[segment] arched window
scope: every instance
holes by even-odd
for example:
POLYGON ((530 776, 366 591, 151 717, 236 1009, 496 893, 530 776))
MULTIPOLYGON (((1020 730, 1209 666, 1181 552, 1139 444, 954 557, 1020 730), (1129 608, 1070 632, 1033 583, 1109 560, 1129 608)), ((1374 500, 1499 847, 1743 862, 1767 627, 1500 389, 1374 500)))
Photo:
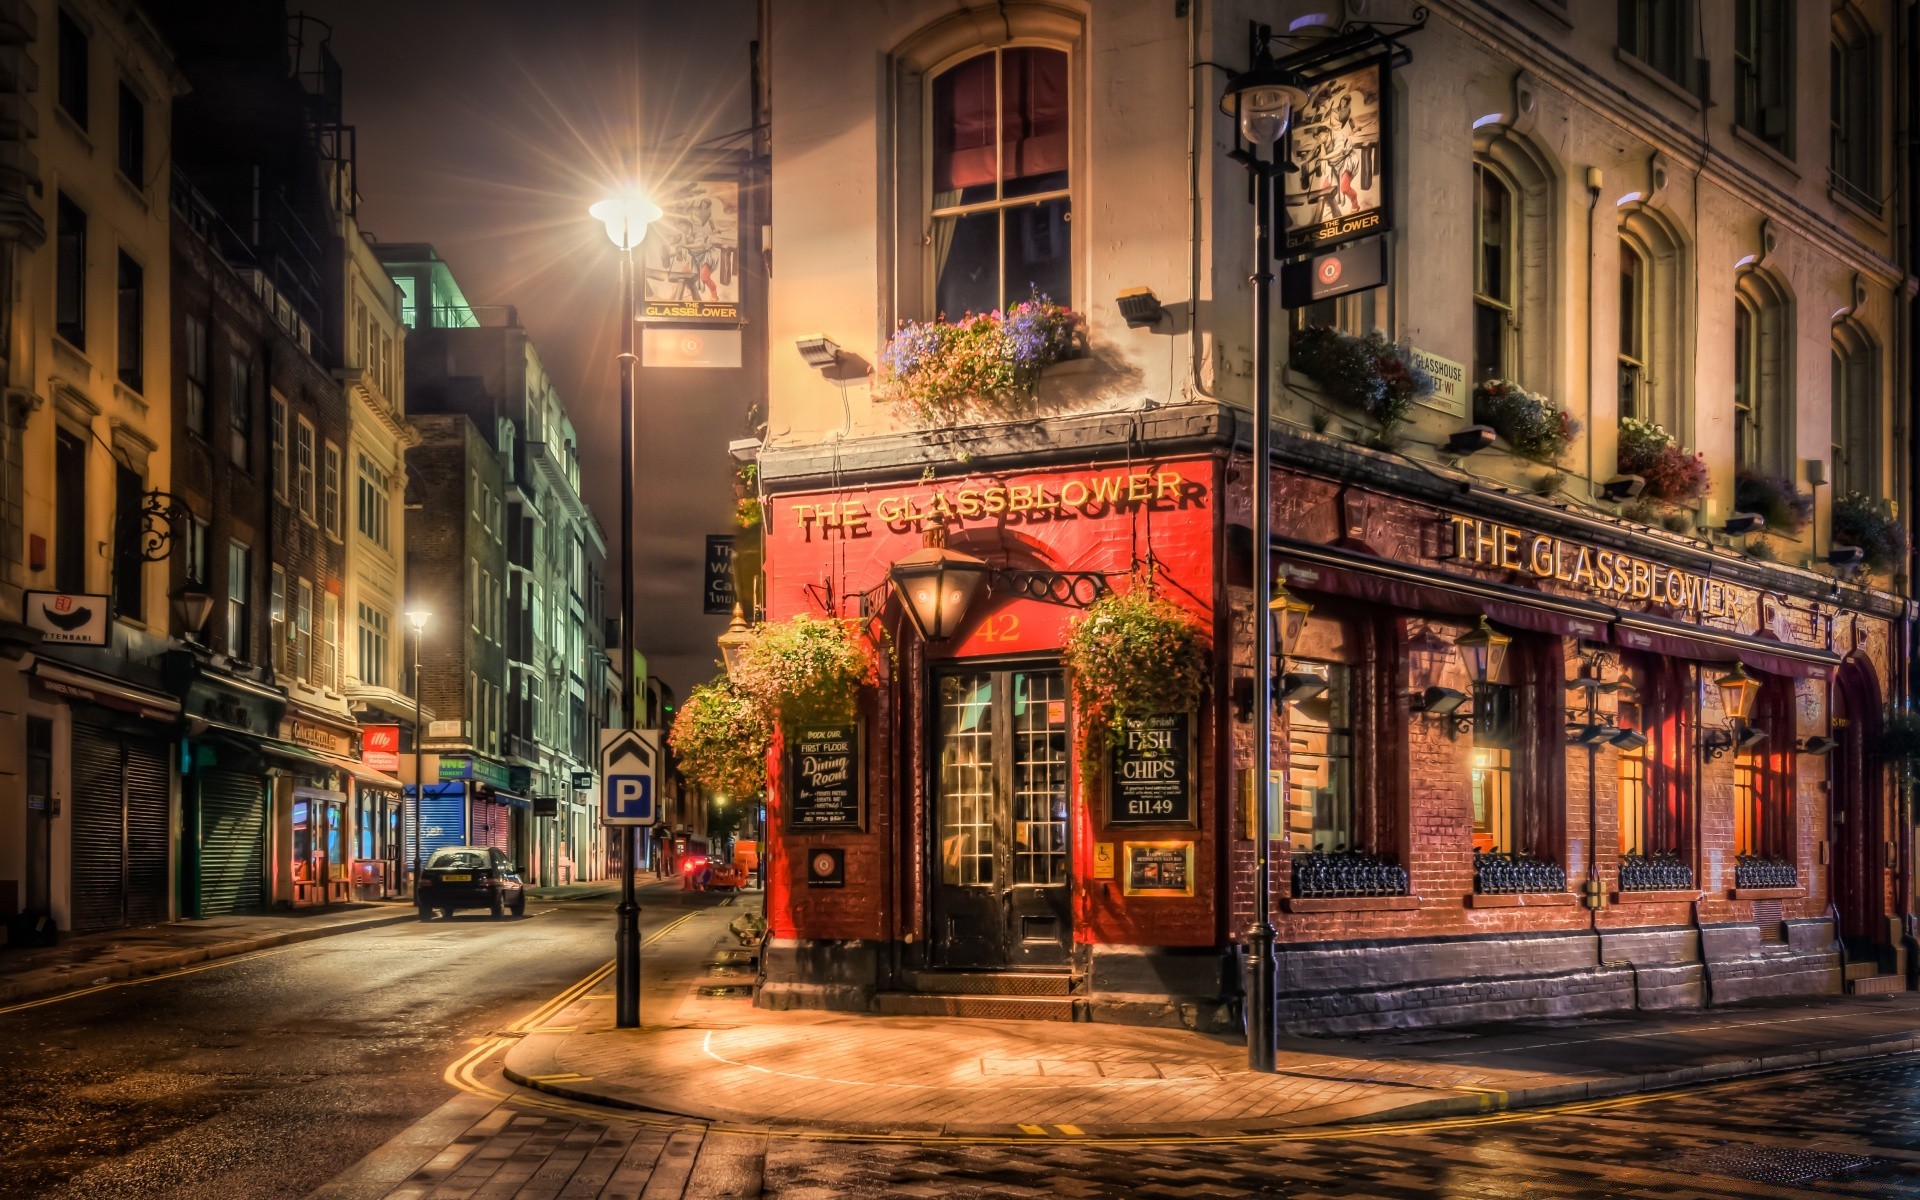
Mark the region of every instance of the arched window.
POLYGON ((951 318, 1005 307, 1037 292, 1060 304, 1071 305, 1069 59, 1065 51, 1035 46, 1012 46, 972 56, 933 76, 929 85, 929 229, 931 298, 935 311, 951 318))
POLYGON ((1473 379, 1506 379, 1541 391, 1555 388, 1551 268, 1557 248, 1552 166, 1533 145, 1501 125, 1489 125, 1475 132, 1473 170, 1474 205, 1473 274, 1473 379))
POLYGON ((1741 273, 1736 284, 1734 323, 1734 440, 1737 471, 1776 475, 1789 474, 1793 447, 1788 358, 1790 308, 1783 289, 1769 276, 1755 269, 1741 273))
POLYGON ((1875 347, 1864 329, 1849 321, 1834 326, 1831 354, 1831 379, 1830 398, 1832 482, 1836 498, 1854 491, 1871 498, 1880 498, 1877 418, 1879 393, 1875 347))
POLYGON ((1475 188, 1474 293, 1474 379, 1510 379, 1513 374, 1511 363, 1516 294, 1514 256, 1516 213, 1515 191, 1503 174, 1487 162, 1474 163, 1475 188))
POLYGON ((1830 179, 1834 188, 1875 212, 1880 212, 1880 40, 1855 11, 1843 6, 1834 14, 1830 59, 1830 179))
POLYGON ((1685 275, 1682 245, 1677 233, 1658 212, 1642 207, 1628 210, 1623 216, 1619 244, 1619 415, 1655 422, 1685 442, 1691 440, 1691 429, 1687 427, 1682 356, 1686 312, 1683 287, 1685 275))

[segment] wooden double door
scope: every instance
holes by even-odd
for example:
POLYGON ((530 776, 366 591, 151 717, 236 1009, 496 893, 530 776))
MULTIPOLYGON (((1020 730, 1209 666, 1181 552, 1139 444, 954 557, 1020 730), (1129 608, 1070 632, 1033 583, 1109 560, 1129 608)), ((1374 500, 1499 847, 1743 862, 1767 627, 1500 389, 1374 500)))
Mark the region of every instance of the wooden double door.
POLYGON ((1057 665, 946 669, 935 676, 933 778, 929 859, 934 864, 932 954, 936 966, 961 969, 1056 968, 1068 966, 1073 933, 1070 896, 1072 752, 1066 683, 1057 665))

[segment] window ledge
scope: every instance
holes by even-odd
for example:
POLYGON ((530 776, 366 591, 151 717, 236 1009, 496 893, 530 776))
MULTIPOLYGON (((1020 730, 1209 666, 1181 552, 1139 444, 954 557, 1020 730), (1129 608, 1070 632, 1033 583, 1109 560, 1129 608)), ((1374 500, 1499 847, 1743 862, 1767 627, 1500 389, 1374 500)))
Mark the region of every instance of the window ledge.
POLYGON ((134 201, 144 210, 151 210, 151 203, 145 190, 138 181, 131 179, 116 165, 114 174, 123 188, 134 201))
POLYGON ((56 101, 53 110, 58 123, 69 131, 85 148, 89 155, 95 150, 94 141, 83 125, 56 101))
POLYGON ((1578 898, 1571 892, 1525 893, 1476 893, 1466 896, 1466 906, 1472 908, 1543 907, 1573 906, 1578 898))
POLYGON ((1702 899, 1703 893, 1697 890, 1631 891, 1609 893, 1609 903, 1616 904, 1682 903, 1696 902, 1702 899))
POLYGON ((1728 889, 1728 899, 1740 900, 1804 899, 1808 894, 1806 887, 1781 888, 1736 888, 1728 889))
POLYGON ((1768 158, 1773 164, 1786 172, 1796 180, 1802 178, 1798 164, 1789 153, 1777 149, 1743 126, 1735 124, 1731 127, 1734 139, 1768 158))
POLYGON ((1884 204, 1877 209, 1864 203, 1845 190, 1830 183, 1826 190, 1830 201, 1869 222, 1877 229, 1883 232, 1886 230, 1884 204))
POLYGON ((1616 60, 1638 75, 1697 111, 1705 107, 1702 99, 1661 72, 1616 45, 1613 53, 1616 60))
POLYGON ((1420 901, 1416 895, 1400 896, 1364 896, 1348 897, 1284 898, 1282 904, 1284 912, 1307 913, 1357 911, 1401 911, 1417 909, 1420 901))

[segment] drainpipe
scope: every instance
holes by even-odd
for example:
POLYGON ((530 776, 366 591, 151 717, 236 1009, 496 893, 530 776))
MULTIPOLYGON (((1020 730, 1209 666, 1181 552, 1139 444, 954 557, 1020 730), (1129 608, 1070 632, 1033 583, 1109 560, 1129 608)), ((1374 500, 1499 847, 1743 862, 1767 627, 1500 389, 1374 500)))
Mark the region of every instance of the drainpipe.
POLYGON ((1597 204, 1603 184, 1602 172, 1598 166, 1588 166, 1586 173, 1586 185, 1589 198, 1589 212, 1586 227, 1588 278, 1588 299, 1586 353, 1586 458, 1587 487, 1590 505, 1598 499, 1598 490, 1595 476, 1594 443, 1597 430, 1594 420, 1596 388, 1594 379, 1597 318, 1597 273, 1593 268, 1595 244, 1594 228, 1597 218, 1597 204))
POLYGON ((1186 0, 1187 42, 1186 75, 1188 114, 1187 144, 1190 271, 1189 309, 1190 364, 1193 392, 1212 400, 1215 394, 1207 387, 1203 373, 1204 346, 1201 325, 1198 319, 1198 305, 1204 274, 1203 231, 1203 207, 1201 183, 1202 162, 1201 145, 1204 130, 1210 126, 1211 116, 1200 106, 1200 10, 1204 0, 1186 0))
MULTIPOLYGON (((1909 333, 1903 346, 1897 345, 1902 369, 1895 375, 1895 428, 1904 423, 1909 457, 1906 494, 1906 523, 1909 530, 1908 597, 1900 627, 1900 652, 1894 664, 1896 695, 1903 710, 1914 708, 1914 679, 1909 660, 1914 648, 1915 607, 1911 596, 1920 566, 1920 548, 1912 547, 1915 503, 1920 502, 1920 446, 1914 438, 1915 352, 1920 346, 1920 306, 1905 290, 1909 333)), ((1904 126, 1897 140, 1905 155, 1905 171, 1897 210, 1897 236, 1904 242, 1909 284, 1920 271, 1920 248, 1914 236, 1915 204, 1920 198, 1920 154, 1916 154, 1913 139, 1920 126, 1920 90, 1913 83, 1920 68, 1920 10, 1909 5, 1904 33, 1904 126)), ((1915 836, 1912 785, 1904 770, 1897 784, 1898 856, 1896 912, 1901 919, 1909 989, 1920 984, 1920 931, 1916 927, 1914 907, 1915 871, 1915 836)))

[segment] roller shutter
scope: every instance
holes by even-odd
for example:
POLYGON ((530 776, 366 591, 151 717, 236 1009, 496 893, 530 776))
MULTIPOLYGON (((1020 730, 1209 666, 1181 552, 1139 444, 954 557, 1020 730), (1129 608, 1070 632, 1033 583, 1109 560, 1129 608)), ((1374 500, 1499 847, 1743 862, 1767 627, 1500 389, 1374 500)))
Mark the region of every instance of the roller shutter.
POLYGON ((166 921, 168 917, 170 883, 169 766, 166 742, 128 737, 123 741, 128 833, 127 848, 128 885, 126 923, 134 926, 166 921))
POLYGON ((256 773, 214 769, 206 770, 200 777, 201 816, 199 836, 201 915, 209 917, 260 910, 264 905, 263 896, 265 820, 264 783, 256 773))
POLYGON ((477 799, 472 802, 472 844, 491 846, 510 856, 510 818, 507 806, 489 801, 477 799))
POLYGON ((162 922, 169 916, 169 769, 165 743, 75 723, 72 738, 73 821, 71 855, 74 931, 83 931, 162 922))
MULTIPOLYGON (((419 806, 421 813, 419 845, 420 862, 430 862, 435 851, 445 847, 469 844, 466 823, 466 789, 464 784, 455 782, 428 786, 419 806)), ((408 846, 412 846, 413 806, 409 806, 407 814, 408 846)))

